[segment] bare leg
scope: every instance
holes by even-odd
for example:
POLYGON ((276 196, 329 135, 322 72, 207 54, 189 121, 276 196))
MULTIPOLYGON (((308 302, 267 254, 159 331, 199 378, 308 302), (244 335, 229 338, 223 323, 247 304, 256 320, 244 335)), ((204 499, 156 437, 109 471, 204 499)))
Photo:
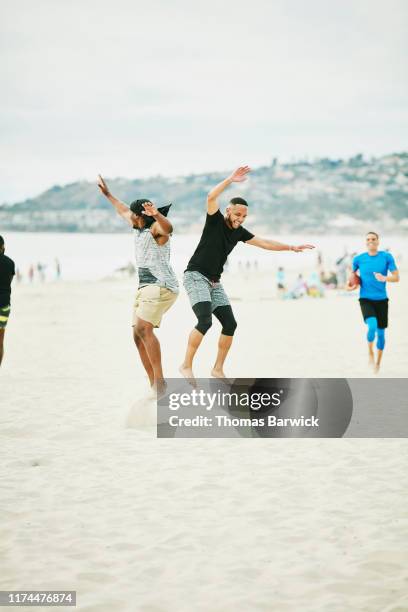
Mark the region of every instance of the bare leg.
POLYGON ((222 325, 222 329, 218 344, 218 351, 215 364, 211 372, 212 377, 226 379, 226 377, 223 369, 225 360, 230 349, 233 340, 233 336, 236 329, 237 325, 231 306, 227 305, 219 306, 214 310, 214 314, 221 324, 222 325))
POLYGON ((134 326, 133 331, 133 335, 134 341, 138 350, 140 358, 142 362, 144 368, 148 376, 151 387, 154 385, 154 373, 152 365, 149 358, 144 344, 142 338, 138 336, 134 326))
POLYGON ((383 350, 378 349, 377 352, 377 358, 374 369, 375 374, 378 374, 380 369, 380 366, 383 354, 383 350))
POLYGON ((193 310, 198 320, 197 325, 190 333, 184 361, 180 367, 179 370, 182 375, 189 380, 189 382, 195 386, 195 380, 192 368, 194 357, 202 341, 205 334, 210 328, 212 324, 212 318, 211 301, 198 302, 192 306, 193 310))
POLYGON ((139 318, 134 326, 136 334, 140 337, 143 343, 153 371, 153 383, 158 392, 162 392, 166 386, 163 377, 161 358, 161 350, 159 342, 153 331, 153 325, 139 318))
POLYGON ((195 328, 190 333, 184 361, 179 369, 180 372, 183 376, 191 381, 195 380, 192 368, 193 362, 194 357, 203 339, 204 335, 195 328))
POLYGON ((231 346, 233 340, 233 336, 229 336, 221 334, 219 339, 218 346, 218 351, 216 361, 214 366, 211 372, 211 376, 217 378, 221 378, 225 379, 226 377, 223 370, 224 363, 231 346))
POLYGON ((374 367, 375 365, 374 345, 374 342, 368 342, 369 360, 369 366, 374 367))
POLYGON ((3 328, 1 329, 0 330, 0 365, 1 365, 4 353, 4 339, 5 329, 3 328))

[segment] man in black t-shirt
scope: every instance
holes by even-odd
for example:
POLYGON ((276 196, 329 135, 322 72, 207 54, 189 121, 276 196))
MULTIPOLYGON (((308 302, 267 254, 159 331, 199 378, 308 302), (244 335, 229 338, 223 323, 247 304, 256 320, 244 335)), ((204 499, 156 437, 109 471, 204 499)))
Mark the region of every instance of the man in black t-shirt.
POLYGON ((13 261, 4 254, 5 250, 4 240, 2 236, 0 236, 0 364, 1 364, 4 352, 4 336, 10 310, 11 283, 15 272, 15 265, 13 261))
POLYGON ((273 241, 256 237, 242 226, 247 216, 248 204, 242 197, 235 197, 231 199, 224 216, 219 209, 218 196, 232 183, 245 181, 250 170, 249 166, 243 166, 234 171, 231 175, 210 191, 207 198, 207 217, 201 238, 184 274, 184 285, 188 294, 192 308, 198 320, 197 324, 190 334, 184 362, 180 367, 181 374, 190 380, 194 380, 192 367, 194 356, 205 334, 212 325, 212 313, 221 322, 222 330, 218 345, 218 353, 214 366, 211 371, 211 376, 218 378, 225 378, 223 367, 227 355, 237 326, 229 300, 220 282, 222 271, 228 256, 239 241, 265 249, 276 251, 290 250, 297 252, 314 248, 311 244, 292 246, 273 241))

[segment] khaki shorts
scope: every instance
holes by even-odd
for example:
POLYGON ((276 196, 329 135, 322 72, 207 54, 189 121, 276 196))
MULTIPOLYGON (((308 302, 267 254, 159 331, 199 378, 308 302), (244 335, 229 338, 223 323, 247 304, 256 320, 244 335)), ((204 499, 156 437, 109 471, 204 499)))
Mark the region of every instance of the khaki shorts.
POLYGON ((136 319, 139 318, 150 323, 155 327, 159 327, 160 325, 163 314, 171 307, 177 298, 178 294, 166 288, 161 287, 157 285, 152 284, 140 288, 137 292, 134 306, 132 326, 136 324, 136 319))

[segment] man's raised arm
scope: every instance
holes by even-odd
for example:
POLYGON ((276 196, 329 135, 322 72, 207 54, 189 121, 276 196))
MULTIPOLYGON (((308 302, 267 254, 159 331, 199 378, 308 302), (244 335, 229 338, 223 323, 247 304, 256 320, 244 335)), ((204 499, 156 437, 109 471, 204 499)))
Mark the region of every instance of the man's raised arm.
POLYGON ((297 246, 291 245, 286 244, 271 240, 265 239, 255 236, 244 243, 268 250, 277 251, 286 251, 301 252, 307 249, 312 249, 316 248, 313 245, 307 244, 297 246))
POLYGON ((144 209, 143 215, 154 217, 155 222, 152 226, 152 233, 156 236, 169 236, 173 231, 172 225, 168 219, 162 214, 158 211, 154 204, 150 203, 146 203, 142 205, 144 209))
POLYGON ((97 183, 100 190, 105 197, 109 200, 116 210, 118 214, 124 218, 132 227, 133 225, 131 218, 131 212, 129 208, 126 204, 119 200, 111 194, 107 185, 103 178, 99 174, 97 183))
POLYGON ((213 215, 217 212, 219 208, 219 204, 217 200, 218 196, 233 182, 242 182, 246 180, 247 176, 246 176, 251 170, 248 166, 244 166, 238 168, 227 178, 212 189, 209 193, 207 197, 207 211, 209 215, 213 215))

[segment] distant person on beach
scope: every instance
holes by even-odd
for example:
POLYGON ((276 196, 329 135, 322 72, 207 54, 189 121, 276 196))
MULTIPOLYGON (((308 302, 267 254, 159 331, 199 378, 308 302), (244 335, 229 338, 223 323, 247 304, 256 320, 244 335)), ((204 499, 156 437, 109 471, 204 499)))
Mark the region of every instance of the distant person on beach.
POLYGON ((379 235, 375 232, 369 232, 366 236, 367 251, 354 257, 352 265, 353 272, 349 280, 348 289, 353 290, 360 286, 359 302, 364 321, 367 326, 367 336, 369 356, 369 363, 374 369, 375 373, 379 372, 381 362, 385 345, 385 330, 388 326, 388 298, 386 288, 386 282, 400 282, 399 273, 393 256, 388 252, 379 250, 379 235), (375 360, 374 347, 374 341, 377 336, 377 357, 375 360))
POLYGON ((321 251, 319 250, 317 253, 317 268, 320 273, 324 268, 323 261, 323 255, 321 251))
POLYGON ((41 282, 45 282, 45 270, 46 266, 40 262, 38 262, 37 265, 37 271, 41 282))
POLYGON ((160 394, 165 390, 165 384, 162 368, 160 343, 153 330, 159 327, 164 313, 174 304, 179 290, 176 276, 170 264, 170 239, 173 229, 171 224, 166 217, 171 205, 158 209, 149 199, 138 199, 131 203, 129 207, 111 194, 103 178, 98 176, 98 185, 102 193, 111 203, 119 214, 135 231, 136 263, 138 267, 138 277, 139 281, 134 308, 133 321, 133 337, 143 365, 149 378, 152 388, 160 394))
POLYGON ((304 279, 302 274, 299 274, 291 290, 285 295, 285 299, 299 299, 307 295, 308 291, 308 287, 304 279))
POLYGON ((194 380, 192 367, 194 357, 206 333, 212 324, 212 313, 221 324, 222 328, 218 344, 218 351, 214 366, 211 371, 211 376, 218 378, 225 378, 223 367, 227 355, 232 343, 234 333, 237 326, 229 300, 221 284, 220 279, 226 259, 239 241, 265 249, 275 251, 299 251, 315 248, 311 245, 291 246, 274 241, 258 238, 242 226, 248 211, 248 204, 242 197, 235 197, 231 199, 224 215, 219 210, 218 196, 231 184, 245 181, 250 170, 247 165, 239 168, 210 191, 207 198, 207 215, 201 239, 184 272, 184 286, 189 297, 192 308, 197 318, 197 324, 190 334, 184 361, 180 367, 181 374, 190 380, 194 380))
POLYGON ((339 258, 336 262, 337 274, 337 281, 338 285, 342 288, 346 287, 347 283, 347 278, 348 270, 350 266, 351 262, 351 257, 346 250, 343 256, 339 258))
POLYGON ((337 289, 338 285, 338 280, 337 275, 335 271, 330 271, 326 273, 325 272, 321 272, 320 277, 320 282, 321 284, 326 286, 331 289, 337 289))
POLYGON ((277 292, 279 297, 283 297, 284 294, 286 290, 286 285, 285 272, 283 267, 279 267, 276 273, 276 278, 277 292))
POLYGON ((5 332, 10 312, 11 292, 11 283, 15 274, 15 265, 12 259, 5 255, 5 245, 3 237, 0 235, 0 365, 1 365, 4 353, 4 340, 5 332))
POLYGON ((61 276, 61 266, 60 262, 58 258, 55 258, 55 277, 57 281, 60 280, 61 276))
POLYGON ((324 293, 323 286, 320 280, 319 275, 317 270, 315 270, 310 273, 306 284, 307 286, 307 295, 314 298, 319 297, 324 297, 324 293))

